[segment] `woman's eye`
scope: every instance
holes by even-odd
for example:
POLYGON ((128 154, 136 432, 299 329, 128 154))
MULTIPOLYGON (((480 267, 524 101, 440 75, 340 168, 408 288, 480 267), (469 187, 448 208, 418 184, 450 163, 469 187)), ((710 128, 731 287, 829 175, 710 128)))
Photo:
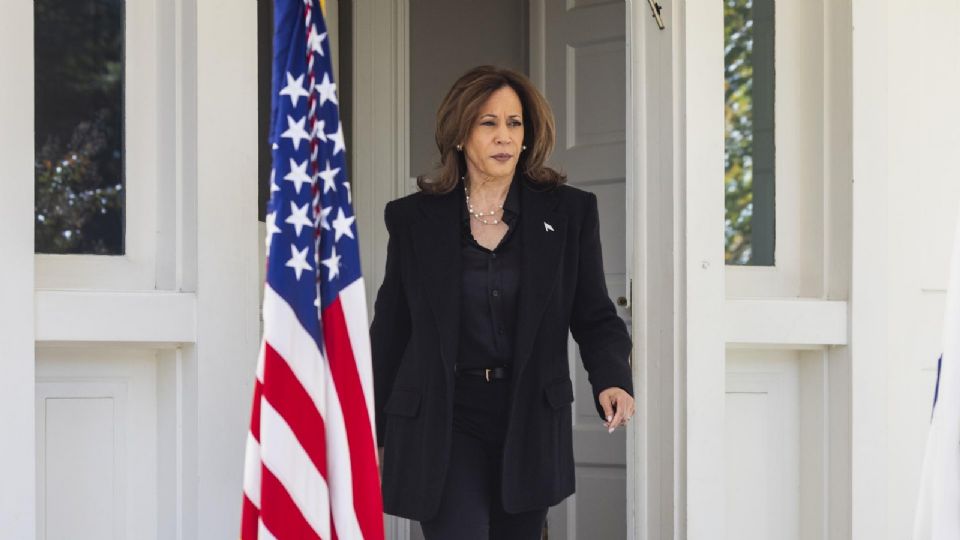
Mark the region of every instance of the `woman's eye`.
MULTIPOLYGON (((486 121, 481 124, 484 125, 491 126, 495 125, 495 122, 491 121, 486 121)), ((522 124, 523 123, 516 121, 509 123, 514 126, 521 126, 522 124)))

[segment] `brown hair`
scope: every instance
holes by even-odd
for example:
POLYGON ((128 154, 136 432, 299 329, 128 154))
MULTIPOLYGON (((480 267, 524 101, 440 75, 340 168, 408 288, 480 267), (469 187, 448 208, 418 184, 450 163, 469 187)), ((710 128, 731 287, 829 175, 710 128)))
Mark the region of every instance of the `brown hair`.
POLYGON ((456 144, 467 138, 484 102, 496 91, 508 85, 516 92, 521 102, 524 128, 524 139, 527 149, 521 152, 516 166, 531 181, 546 187, 564 183, 567 176, 543 164, 555 146, 555 124, 552 111, 546 99, 526 76, 514 70, 487 65, 481 65, 469 70, 454 83, 438 109, 435 138, 440 155, 440 161, 431 173, 417 176, 417 185, 422 191, 433 194, 448 193, 455 187, 466 170, 466 162, 464 154, 456 149, 456 144))

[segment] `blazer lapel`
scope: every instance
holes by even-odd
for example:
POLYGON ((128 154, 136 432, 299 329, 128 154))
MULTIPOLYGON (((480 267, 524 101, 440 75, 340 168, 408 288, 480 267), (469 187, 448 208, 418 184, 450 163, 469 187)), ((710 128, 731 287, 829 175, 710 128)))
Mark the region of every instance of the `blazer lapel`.
POLYGON ((420 198, 421 208, 426 217, 415 224, 413 232, 414 246, 422 292, 432 309, 441 342, 441 354, 452 382, 453 366, 457 356, 459 343, 461 271, 460 242, 460 205, 464 190, 459 187, 444 195, 428 195, 420 198))
POLYGON ((536 335, 543 317, 547 302, 556 287, 565 244, 567 216, 557 210, 559 197, 557 188, 546 190, 524 179, 521 191, 521 232, 522 244, 520 286, 514 356, 513 377, 519 376, 531 354, 536 335))

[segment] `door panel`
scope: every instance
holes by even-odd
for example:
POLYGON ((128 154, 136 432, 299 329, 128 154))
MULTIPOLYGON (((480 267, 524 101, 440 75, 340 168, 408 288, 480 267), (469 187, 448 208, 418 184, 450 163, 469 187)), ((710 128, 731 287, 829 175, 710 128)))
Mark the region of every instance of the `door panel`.
MULTIPOLYGON (((538 0, 531 2, 531 74, 553 108, 557 129, 556 149, 549 163, 567 174, 569 184, 597 194, 606 282, 612 301, 626 294, 626 140, 625 7, 624 2, 558 2, 538 0)), ((574 452, 576 464, 576 494, 549 510, 548 530, 550 539, 599 538, 624 538, 626 534, 626 431, 621 429, 612 434, 607 433, 596 413, 590 386, 575 342, 571 337, 569 351, 575 394, 573 424, 574 452)), ((629 312, 618 307, 620 314, 630 327, 629 312)))
POLYGON ((37 538, 55 539, 158 538, 157 432, 158 389, 156 351, 123 347, 43 347, 38 350, 36 393, 37 489, 37 538))
POLYGON ((799 471, 799 371, 796 356, 786 351, 755 352, 749 355, 742 351, 729 352, 726 377, 725 432, 727 538, 745 540, 776 538, 784 540, 797 540, 799 531, 798 518, 800 486, 799 471))

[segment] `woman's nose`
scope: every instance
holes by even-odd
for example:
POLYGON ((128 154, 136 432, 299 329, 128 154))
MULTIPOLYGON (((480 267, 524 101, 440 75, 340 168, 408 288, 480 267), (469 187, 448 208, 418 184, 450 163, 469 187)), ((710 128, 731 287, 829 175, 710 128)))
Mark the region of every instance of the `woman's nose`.
POLYGON ((511 137, 508 125, 505 123, 499 125, 496 134, 496 142, 499 144, 506 144, 511 142, 511 137))

